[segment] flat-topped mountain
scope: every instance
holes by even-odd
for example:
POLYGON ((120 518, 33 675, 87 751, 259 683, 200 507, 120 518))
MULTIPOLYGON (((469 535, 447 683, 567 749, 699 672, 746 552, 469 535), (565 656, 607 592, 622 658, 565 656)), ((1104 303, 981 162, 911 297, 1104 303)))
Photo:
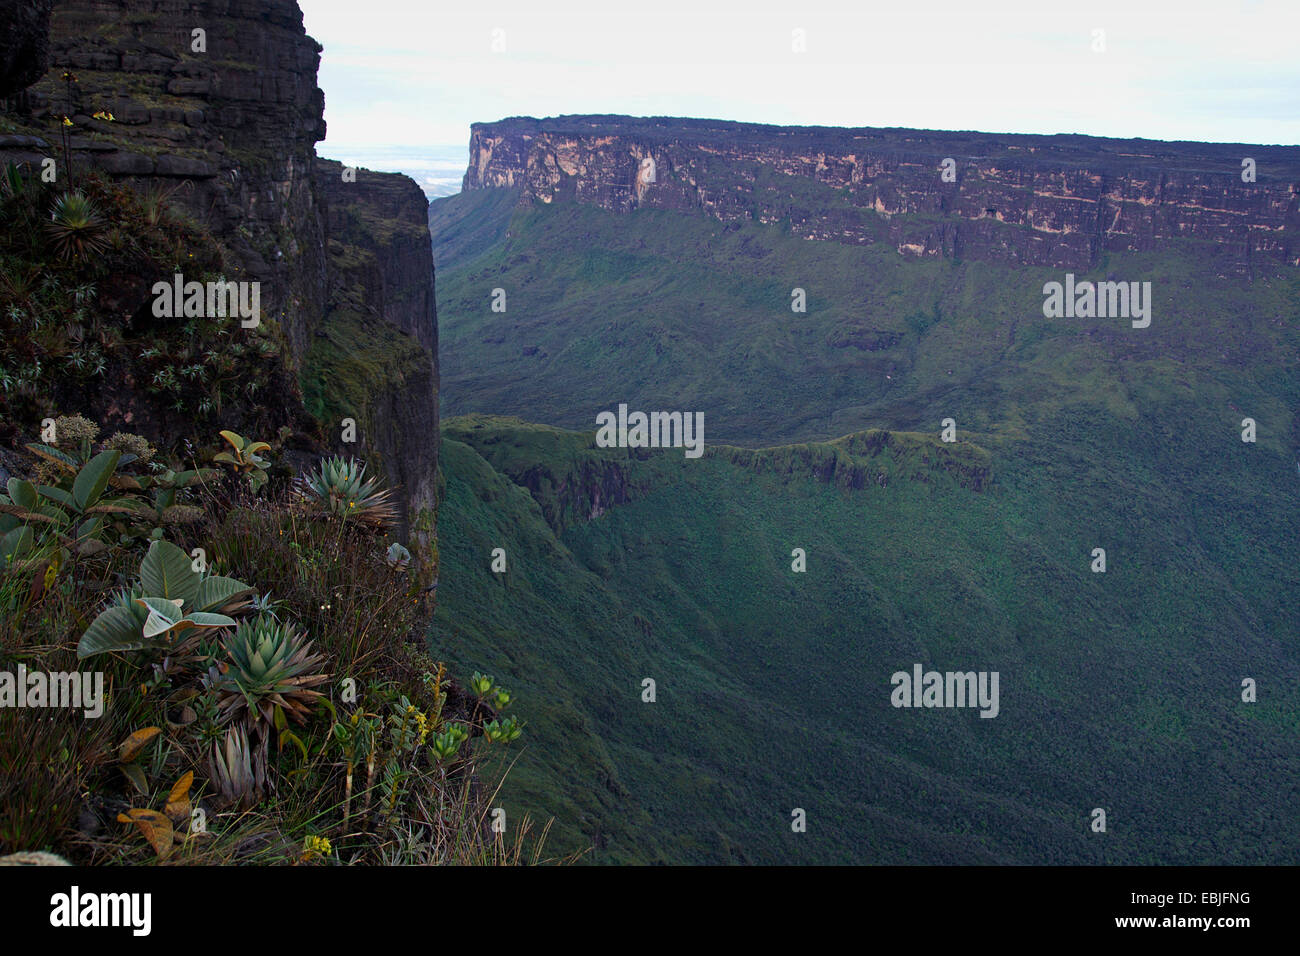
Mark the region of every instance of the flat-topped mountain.
POLYGON ((911 256, 982 259, 1080 269, 1092 266, 1108 251, 1152 251, 1173 240, 1197 245, 1219 272, 1245 274, 1300 262, 1300 148, 1295 147, 900 129, 787 127, 708 120, 611 116, 563 116, 549 119, 517 118, 473 125, 464 189, 519 185, 526 201, 549 203, 562 195, 618 212, 639 208, 696 209, 723 221, 782 222, 803 238, 853 244, 886 243, 911 256))

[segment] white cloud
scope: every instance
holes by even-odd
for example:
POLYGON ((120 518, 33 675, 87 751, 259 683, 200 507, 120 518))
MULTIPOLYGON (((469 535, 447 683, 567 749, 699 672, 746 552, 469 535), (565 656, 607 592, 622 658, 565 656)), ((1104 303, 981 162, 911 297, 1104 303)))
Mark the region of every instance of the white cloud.
POLYGON ((879 125, 1278 143, 1300 143, 1300 67, 1294 54, 1300 7, 1293 2, 1143 4, 1135 0, 1056 6, 1033 0, 998 5, 931 0, 898 4, 810 2, 661 0, 652 5, 508 0, 490 4, 411 3, 407 0, 302 0, 308 32, 323 44, 321 82, 332 143, 466 144, 470 123, 518 115, 617 113, 695 116, 786 124, 879 125), (790 30, 807 30, 808 53, 791 53, 790 30), (1093 28, 1106 30, 1106 53, 1091 51, 1093 28), (505 30, 506 53, 491 52, 492 29, 505 30))

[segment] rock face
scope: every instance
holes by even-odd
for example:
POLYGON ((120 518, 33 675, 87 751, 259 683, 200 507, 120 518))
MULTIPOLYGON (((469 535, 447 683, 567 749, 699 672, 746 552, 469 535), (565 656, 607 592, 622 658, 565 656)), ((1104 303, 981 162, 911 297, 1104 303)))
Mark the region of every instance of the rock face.
POLYGON ((725 222, 745 219, 783 224, 807 239, 848 243, 888 242, 904 255, 984 259, 1081 270, 1094 266, 1107 251, 1151 250, 1176 239, 1199 243, 1219 272, 1241 274, 1300 265, 1300 148, 1104 139, 1081 136, 1002 135, 894 129, 789 128, 702 120, 608 116, 567 116, 550 119, 517 118, 473 125, 464 189, 520 186, 524 202, 549 203, 567 198, 624 213, 641 207, 700 211, 725 222), (1242 181, 1245 159, 1254 160, 1255 182, 1242 181), (951 160, 951 182, 944 180, 945 160, 951 160))
POLYGON ((47 70, 49 21, 53 0, 0 0, 0 21, 5 25, 0 35, 0 98, 22 89, 39 79, 47 70))
MULTIPOLYGON (((48 73, 14 99, 12 115, 23 134, 0 137, 0 164, 55 159, 60 183, 92 167, 146 189, 175 189, 171 202, 182 204, 233 252, 243 278, 261 281, 261 312, 283 328, 300 379, 329 394, 333 385, 312 364, 323 336, 352 314, 378 323, 372 335, 345 328, 350 345, 364 350, 382 339, 406 364, 372 363, 392 373, 371 377, 348 404, 348 415, 369 424, 344 451, 369 453, 380 460, 390 482, 402 485, 403 516, 432 513, 437 472, 437 336, 426 202, 416 183, 399 174, 362 174, 356 182, 342 182, 341 167, 316 158, 315 144, 324 137, 323 93, 316 83, 321 47, 305 33, 297 0, 156 0, 146 5, 120 0, 62 0, 50 16, 48 73), (60 137, 68 116, 72 170, 67 170, 60 137)), ((326 405, 316 402, 325 435, 339 436, 338 422, 320 414, 326 405)))
MULTIPOLYGON (((315 193, 323 211, 329 254, 326 315, 316 335, 336 348, 309 347, 308 363, 321 378, 319 390, 341 417, 359 417, 358 445, 383 466, 390 481, 402 487, 401 516, 403 525, 418 532, 429 533, 437 490, 439 424, 436 308, 434 298, 432 249, 427 224, 427 198, 415 182, 405 176, 346 169, 335 161, 316 160, 315 193), (372 319, 382 321, 384 331, 374 335, 372 319), (356 359, 373 355, 379 364, 356 359)), ((327 431, 340 435, 335 422, 327 422, 327 431)))
POLYGON ((72 175, 88 165, 141 184, 179 187, 173 197, 206 223, 235 252, 248 277, 262 282, 262 310, 279 319, 296 353, 305 349, 310 318, 324 307, 324 238, 310 183, 315 143, 324 137, 323 96, 315 81, 321 47, 305 34, 296 0, 210 0, 194 3, 165 0, 149 4, 147 12, 126 1, 67 0, 57 4, 50 19, 50 71, 19 98, 18 113, 47 134, 62 177, 66 175, 58 137, 63 116, 71 119, 72 175), (113 121, 93 117, 106 111, 113 121), (76 81, 62 79, 70 71, 76 81))

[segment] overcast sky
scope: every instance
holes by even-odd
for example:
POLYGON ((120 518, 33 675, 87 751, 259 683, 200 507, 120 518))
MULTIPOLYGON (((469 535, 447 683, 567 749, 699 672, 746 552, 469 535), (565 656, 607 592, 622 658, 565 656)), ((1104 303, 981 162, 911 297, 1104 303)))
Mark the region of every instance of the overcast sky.
POLYGON ((545 116, 572 113, 691 116, 794 125, 889 126, 1036 133, 1078 132, 1097 135, 1258 143, 1300 144, 1300 0, 1119 2, 888 0, 797 0, 660 0, 643 4, 597 0, 503 0, 300 0, 308 32, 324 46, 320 75, 329 132, 321 154, 351 161, 386 156, 392 169, 421 159, 425 187, 443 193, 464 169, 470 123, 518 115, 545 116), (795 30, 803 30, 806 52, 794 52, 795 30))

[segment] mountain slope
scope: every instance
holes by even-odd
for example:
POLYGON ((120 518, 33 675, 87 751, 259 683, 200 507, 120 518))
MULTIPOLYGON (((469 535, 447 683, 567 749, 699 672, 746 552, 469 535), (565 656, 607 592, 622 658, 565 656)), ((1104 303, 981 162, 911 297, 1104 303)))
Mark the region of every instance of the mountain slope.
MULTIPOLYGON (((1171 243, 1165 252, 1110 253, 1100 267, 1075 277, 1151 282, 1151 326, 1135 329, 1128 318, 1044 318, 1044 283, 1064 281, 1065 272, 988 262, 908 258, 882 245, 852 246, 802 240, 778 225, 720 224, 701 216, 648 209, 621 214, 573 202, 511 210, 498 201, 492 208, 495 224, 475 227, 504 237, 475 256, 441 258, 440 232, 435 230, 444 414, 512 414, 569 428, 594 428, 596 414, 626 401, 632 409, 689 409, 705 413, 707 439, 748 444, 813 440, 875 426, 932 431, 949 415, 962 427, 1023 433, 1041 413, 1100 399, 1122 417, 1132 418, 1145 389, 1188 386, 1215 398, 1215 426, 1230 427, 1247 414, 1267 424, 1259 439, 1278 448, 1300 448, 1293 410, 1295 354, 1300 353, 1300 278, 1293 269, 1251 280, 1208 275, 1195 247, 1171 243), (791 312, 791 289, 806 291, 807 313, 791 312), (494 289, 504 290, 506 312, 492 312, 494 289)), ((464 206, 479 209, 493 190, 458 196, 464 206)), ((431 204, 444 217, 451 199, 431 204)))
POLYGON ((692 121, 570 117, 475 126, 464 195, 431 205, 442 336, 443 412, 448 466, 437 651, 506 674, 547 705, 533 718, 533 748, 515 768, 520 809, 555 817, 561 846, 596 845, 593 859, 717 862, 1296 863, 1298 798, 1287 782, 1300 767, 1296 636, 1300 615, 1300 275, 1291 259, 1297 149, 902 131, 789 130, 692 121), (628 408, 704 413, 706 454, 593 447, 598 414, 628 408), (891 706, 892 675, 922 670, 999 673, 1000 713, 891 706), (1047 317, 1048 283, 1133 282, 1150 308, 1099 317, 1047 317), (1267 155, 1268 178, 1244 184, 1236 153, 1267 155), (945 148, 959 157, 957 183, 938 178, 945 148), (504 577, 489 570, 496 547, 514 556, 504 577), (807 833, 791 832, 793 809, 808 811, 807 833), (658 701, 641 701, 642 679, 657 681, 658 701), (1105 834, 1089 829, 1097 807, 1109 817, 1105 834), (792 571, 793 549, 806 549, 807 572, 792 571), (958 441, 938 441, 948 418, 958 441))
POLYGON ((1296 862, 1296 795, 1274 785, 1296 771, 1297 691, 1280 677, 1295 670, 1297 484, 1291 463, 1264 449, 1223 442, 1203 450, 1162 424, 1194 410, 1175 401, 1130 424, 1098 408, 1059 414, 1051 441, 994 440, 986 458, 968 444, 915 457, 928 439, 905 437, 858 462, 864 482, 825 445, 744 452, 715 446, 696 462, 671 449, 644 455, 590 448, 591 438, 510 420, 456 418, 443 432, 449 491, 440 515, 443 577, 433 650, 507 680, 529 704, 528 746, 511 773, 506 806, 556 819, 555 847, 595 846, 594 861, 1131 863, 1296 862), (998 670, 1001 713, 986 721, 973 712, 891 708, 891 674, 917 663, 940 670, 998 670), (949 467, 967 455, 991 464, 993 479, 981 492, 949 467), (1088 571, 1093 546, 1106 546, 1111 564, 1104 575, 1088 571), (1260 680, 1260 702, 1240 703, 1243 676, 1260 680), (1213 474, 1185 465, 1209 451, 1221 464, 1213 474), (1095 806, 1108 812, 1108 834, 1087 830, 1095 806), (790 812, 807 810, 808 833, 791 833, 790 812), (790 571, 795 546, 807 549, 807 573, 790 571), (489 570, 497 546, 509 555, 504 576, 489 570), (620 480, 594 479, 596 461, 617 469, 620 480), (640 699, 645 677, 657 681, 657 702, 640 699), (1128 460, 1121 471, 1097 463, 1128 460), (1133 444, 1115 445, 1121 427, 1133 444))

